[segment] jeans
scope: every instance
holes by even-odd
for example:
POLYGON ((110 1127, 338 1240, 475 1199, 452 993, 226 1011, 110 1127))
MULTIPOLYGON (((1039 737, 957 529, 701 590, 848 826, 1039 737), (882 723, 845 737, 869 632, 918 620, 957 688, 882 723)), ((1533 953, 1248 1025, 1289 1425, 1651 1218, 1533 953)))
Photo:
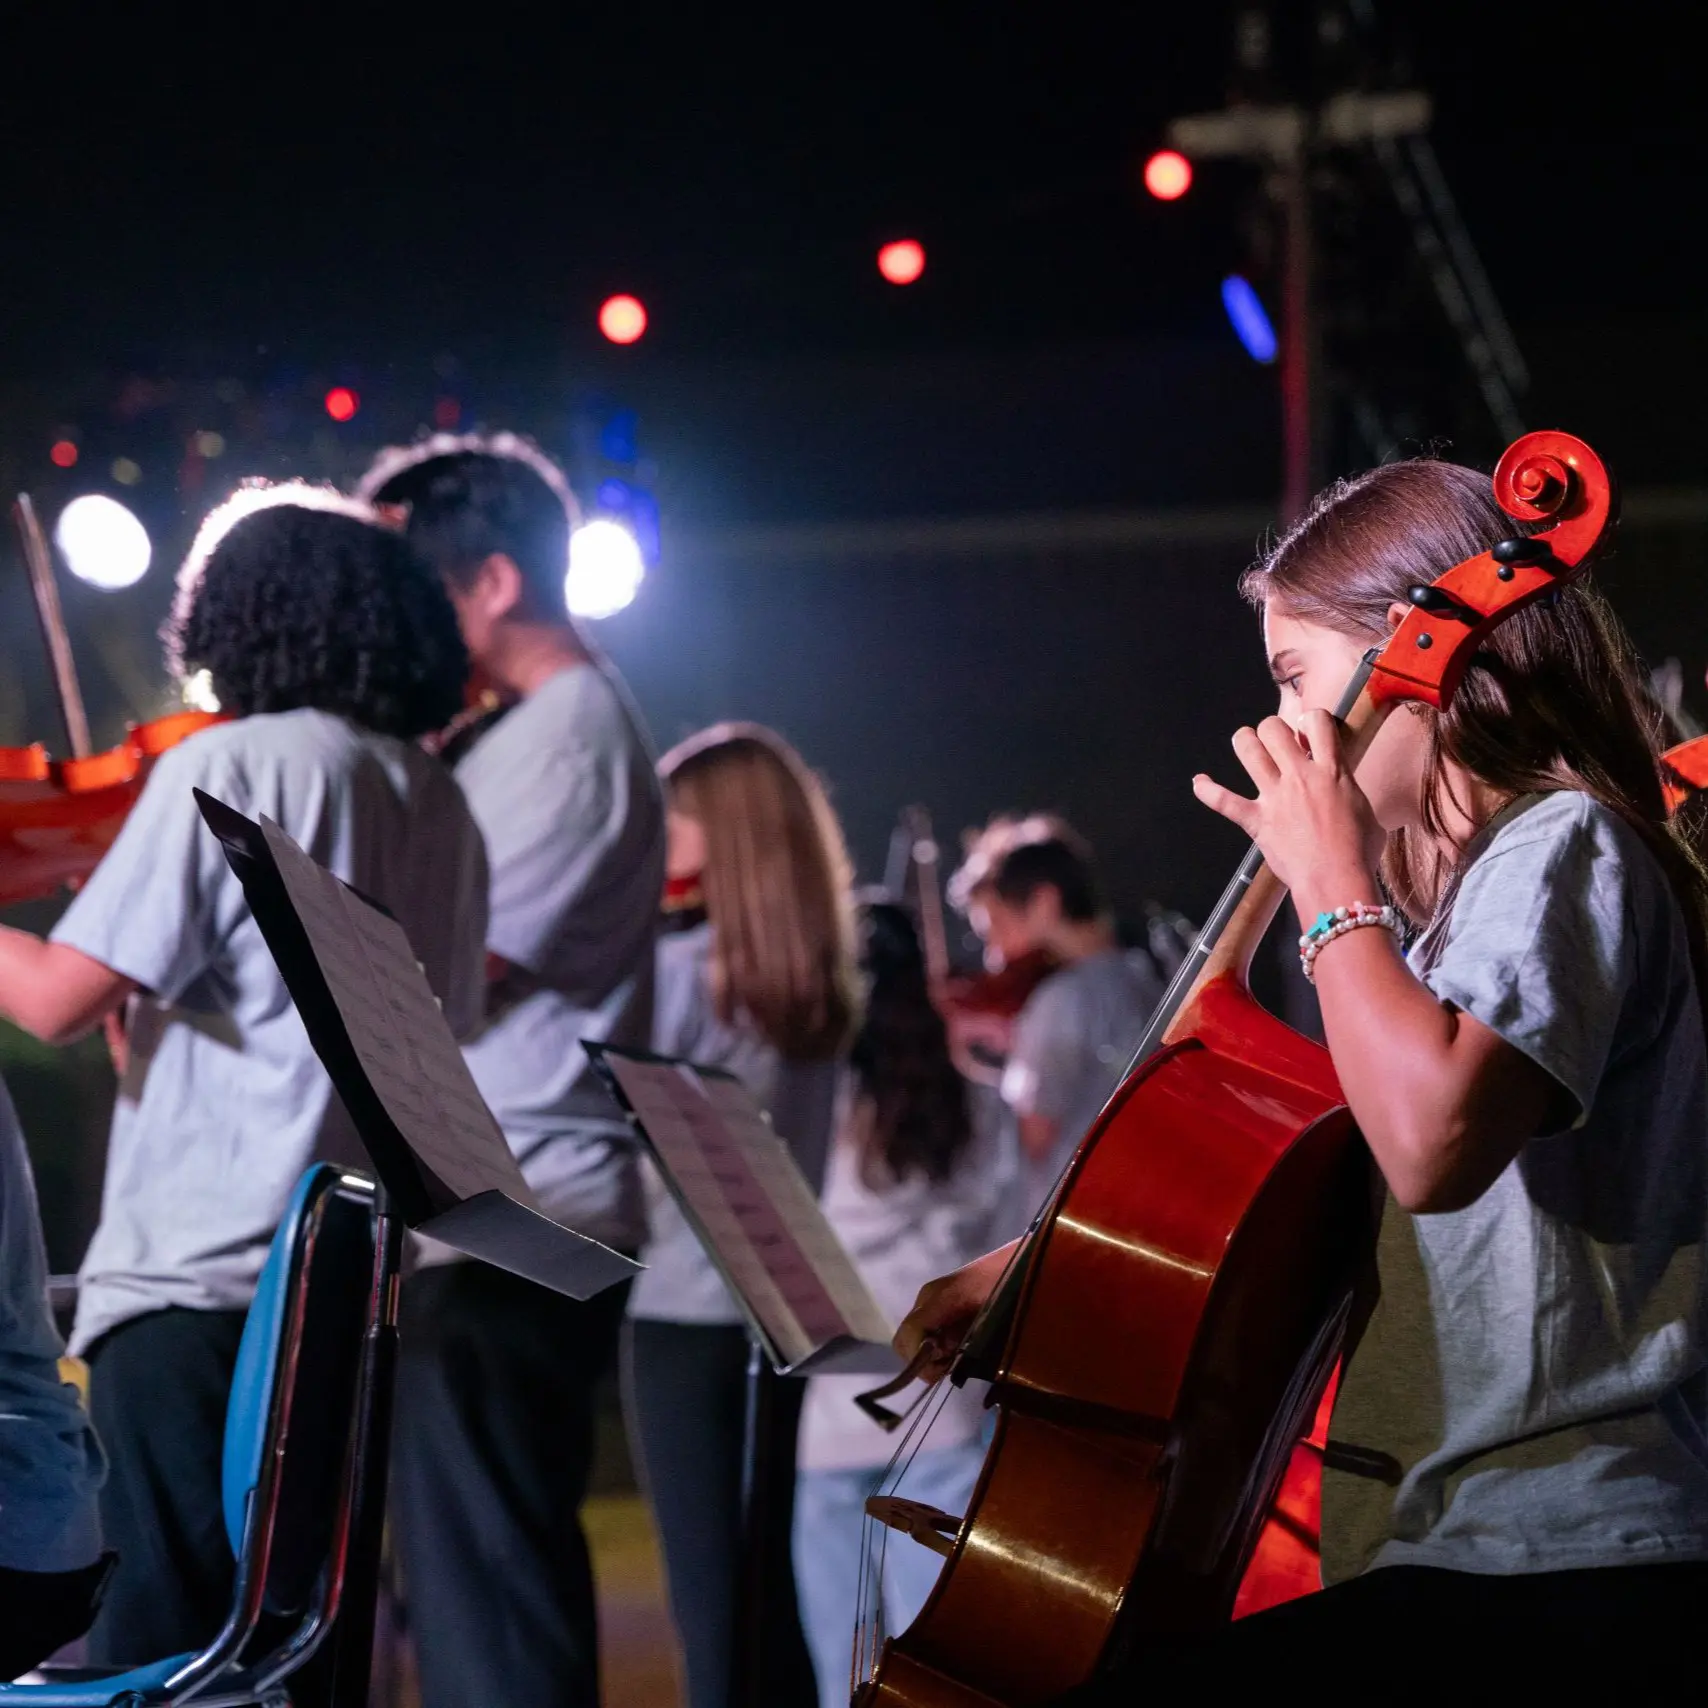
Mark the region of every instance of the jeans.
MULTIPOLYGON (((817 1677, 821 1708, 848 1708, 851 1659, 864 1563, 868 1606, 880 1599, 886 1634, 900 1633, 918 1616, 944 1564, 942 1557, 898 1532, 875 1529, 870 1560, 862 1561, 866 1498, 880 1489, 884 1474, 879 1466, 837 1470, 801 1470, 797 1476, 793 1531, 793 1556, 799 1609, 817 1677)), ((987 1453, 983 1440, 959 1446, 922 1451, 915 1457, 895 1491, 903 1496, 957 1515, 964 1512, 987 1453)))

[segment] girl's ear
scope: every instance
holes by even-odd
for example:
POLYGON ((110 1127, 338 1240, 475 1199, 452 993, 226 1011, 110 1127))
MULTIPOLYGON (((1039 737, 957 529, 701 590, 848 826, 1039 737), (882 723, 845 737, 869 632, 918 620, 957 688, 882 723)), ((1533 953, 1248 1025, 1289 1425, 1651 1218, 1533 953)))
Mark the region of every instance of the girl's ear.
POLYGON ((1409 613, 1411 608, 1408 604, 1398 601, 1393 601, 1388 608, 1387 619, 1390 633, 1395 630, 1409 613))

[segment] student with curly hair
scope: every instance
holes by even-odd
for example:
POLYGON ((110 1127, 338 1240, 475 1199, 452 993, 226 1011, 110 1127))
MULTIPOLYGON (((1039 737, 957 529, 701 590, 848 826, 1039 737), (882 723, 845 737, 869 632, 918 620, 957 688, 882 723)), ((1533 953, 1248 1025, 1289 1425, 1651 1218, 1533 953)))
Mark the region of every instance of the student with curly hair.
POLYGON ((164 639, 175 671, 206 676, 232 720, 195 735, 159 760, 118 838, 47 940, 0 927, 0 1014, 49 1043, 70 1043, 127 1006, 129 1048, 113 1119, 101 1218, 84 1263, 71 1349, 89 1360, 92 1411, 110 1462, 100 1516, 121 1560, 90 1641, 102 1663, 142 1662, 201 1646, 217 1631, 230 1600, 233 1566, 220 1508, 220 1440, 238 1341, 267 1248, 295 1181, 313 1160, 358 1161, 361 1151, 219 845, 202 825, 191 791, 197 787, 251 816, 267 814, 336 875, 390 907, 405 929, 454 1028, 467 1031, 479 1017, 487 874, 479 832, 450 775, 417 744, 459 708, 468 665, 452 608, 436 578, 371 508, 321 488, 248 486, 206 520, 186 563, 164 639))

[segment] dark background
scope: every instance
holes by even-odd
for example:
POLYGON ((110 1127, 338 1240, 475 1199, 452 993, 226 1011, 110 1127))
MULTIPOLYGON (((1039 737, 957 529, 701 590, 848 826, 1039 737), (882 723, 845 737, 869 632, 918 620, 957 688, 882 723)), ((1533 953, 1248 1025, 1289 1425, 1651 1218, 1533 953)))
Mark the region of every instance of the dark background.
MULTIPOLYGON (((788 733, 831 780, 865 876, 876 877, 897 807, 922 800, 949 834, 999 808, 1059 807, 1092 835, 1124 913, 1153 896, 1200 914, 1237 849, 1188 795, 1194 769, 1227 769, 1226 734, 1269 694, 1235 579, 1274 520, 1280 461, 1277 373, 1246 358, 1222 319, 1217 282, 1237 267, 1276 309, 1276 228, 1255 168, 1209 162, 1177 205, 1146 197, 1139 171, 1170 117, 1245 96, 1312 102, 1340 88, 1424 87, 1435 99, 1434 147, 1534 376, 1525 420, 1582 432, 1618 467, 1631 503, 1607 584, 1650 657, 1681 657, 1700 708, 1708 607, 1697 593, 1708 514, 1696 429, 1708 326, 1693 252, 1708 154, 1693 63, 1659 8, 1540 14, 1533 7, 1396 3, 1275 7, 1266 68, 1236 70, 1237 6, 1040 6, 690 9, 61 7, 10 20, 0 142, 0 487, 30 487, 49 517, 75 492, 106 489, 138 509, 157 543, 149 580, 117 596, 67 587, 67 609, 102 740, 162 704, 154 631, 193 521, 246 473, 350 477, 378 443, 411 435, 449 399, 462 425, 519 425, 595 480, 600 422, 636 413, 642 478, 659 499, 664 551, 634 606, 600 627, 663 743, 720 715, 759 717, 788 733), (615 350, 594 329, 597 303, 613 289, 637 293, 652 316, 641 344, 615 350), (872 265, 878 243, 905 234, 927 245, 925 278, 898 291, 872 265), (355 386, 363 409, 339 427, 318 406, 328 384, 355 386), (143 466, 134 489, 107 479, 115 456, 143 466), (55 470, 47 447, 71 436, 79 466, 55 470), (197 431, 226 438, 217 460, 194 453, 197 431)), ((1501 446, 1379 176, 1350 154, 1318 174, 1327 409, 1323 476, 1422 447, 1488 466, 1501 446), (1382 431, 1360 437, 1333 411, 1355 386, 1376 400, 1382 431)), ((41 1165, 58 1263, 74 1260, 97 1176, 102 1064, 86 1049, 71 1071, 8 1036, 4 1059, 41 1165)), ((0 741, 58 735, 11 541, 0 556, 0 741)))

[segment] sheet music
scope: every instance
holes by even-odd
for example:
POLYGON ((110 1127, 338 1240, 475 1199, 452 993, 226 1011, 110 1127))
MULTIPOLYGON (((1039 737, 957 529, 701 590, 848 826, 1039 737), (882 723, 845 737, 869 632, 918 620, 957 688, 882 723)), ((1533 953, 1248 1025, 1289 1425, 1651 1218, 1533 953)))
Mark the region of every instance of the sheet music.
POLYGON ((617 1078, 644 1132, 709 1240, 724 1270, 748 1304, 784 1367, 794 1366, 832 1342, 845 1339, 886 1347, 893 1331, 829 1225, 787 1149, 743 1088, 731 1080, 696 1074, 688 1065, 638 1060, 607 1050, 599 1058, 617 1078))
POLYGON ((310 857, 273 821, 263 817, 260 824, 278 871, 306 933, 356 1054, 396 1128, 424 1163, 460 1199, 497 1189, 530 1209, 536 1204, 494 1116, 485 1104, 402 927, 363 901, 310 857))

